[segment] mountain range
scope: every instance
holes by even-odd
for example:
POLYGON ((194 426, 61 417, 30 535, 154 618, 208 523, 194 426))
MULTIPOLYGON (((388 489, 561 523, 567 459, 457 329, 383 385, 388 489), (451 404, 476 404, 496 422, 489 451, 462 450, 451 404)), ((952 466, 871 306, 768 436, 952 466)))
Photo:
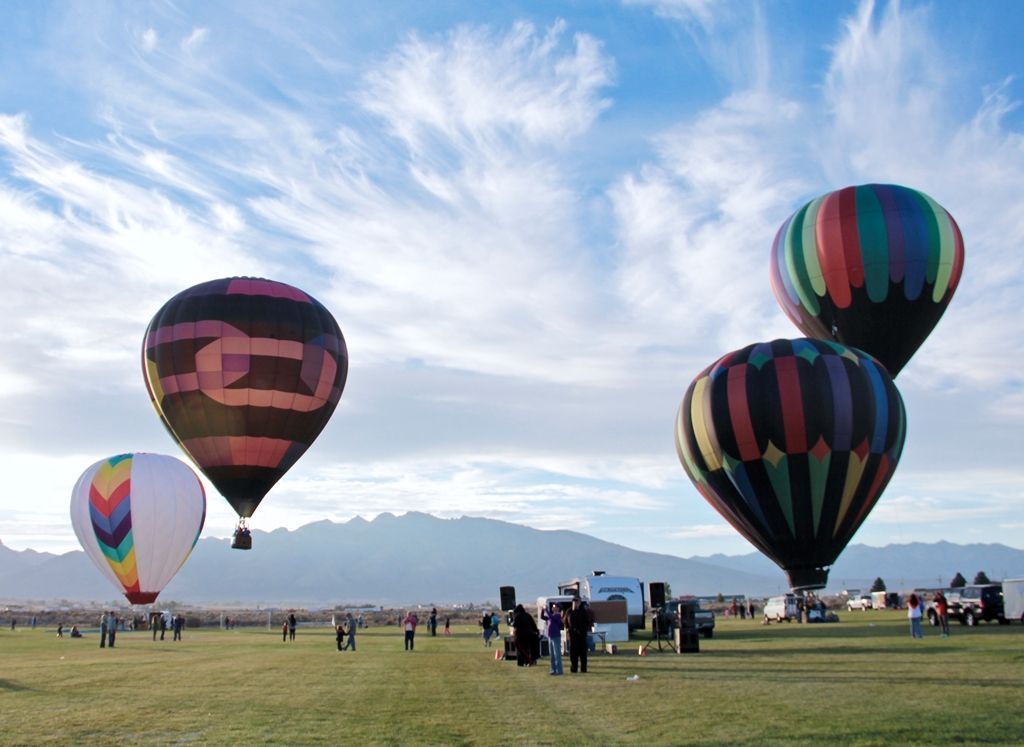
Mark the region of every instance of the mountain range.
MULTIPOLYGON (((252 551, 231 551, 228 539, 201 538, 185 565, 162 593, 160 599, 197 604, 246 605, 379 605, 479 603, 497 600, 499 586, 515 586, 520 601, 555 592, 558 583, 599 570, 618 575, 669 583, 673 594, 766 596, 786 590, 785 575, 761 553, 684 558, 635 550, 570 531, 544 531, 500 521, 481 518, 442 519, 414 511, 400 516, 383 513, 370 522, 358 517, 342 524, 323 520, 293 530, 254 531, 252 551)), ((1024 577, 1024 551, 997 544, 958 545, 940 542, 874 547, 850 545, 830 572, 830 589, 868 588, 876 577, 883 577, 890 590, 945 584, 959 571, 970 581, 979 570, 991 578, 1024 577)), ((0 544, 0 601, 106 601, 120 597, 80 550, 59 555, 28 550, 14 551, 0 544)))

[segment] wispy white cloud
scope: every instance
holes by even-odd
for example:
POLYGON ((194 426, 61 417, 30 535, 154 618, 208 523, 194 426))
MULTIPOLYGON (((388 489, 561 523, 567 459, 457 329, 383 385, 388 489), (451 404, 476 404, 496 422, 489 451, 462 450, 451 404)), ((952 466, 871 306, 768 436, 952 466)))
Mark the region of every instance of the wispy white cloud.
POLYGON ((660 160, 625 178, 610 194, 618 220, 622 250, 620 286, 625 305, 641 318, 645 327, 654 327, 662 340, 707 349, 707 364, 726 351, 775 334, 785 334, 768 289, 766 255, 773 235, 787 211, 786 195, 804 187, 793 164, 798 152, 793 134, 802 110, 797 103, 754 92, 735 95, 691 123, 667 131, 657 138, 660 160))
POLYGON ((297 527, 321 517, 342 521, 355 516, 371 517, 383 512, 401 513, 412 509, 444 517, 482 515, 545 529, 563 528, 571 516, 573 526, 586 526, 663 506, 662 499, 624 481, 611 484, 594 480, 580 482, 578 476, 538 471, 517 458, 495 461, 450 457, 443 458, 387 461, 364 465, 354 463, 323 467, 313 475, 288 479, 280 484, 261 507, 257 525, 297 527))
POLYGON ((150 53, 156 49, 159 42, 159 37, 155 29, 150 27, 144 30, 141 35, 141 48, 150 53))
POLYGON ((732 537, 735 535, 735 530, 730 526, 724 522, 720 524, 712 524, 690 525, 677 530, 668 532, 667 536, 674 539, 680 539, 684 540, 732 537))
POLYGON ((706 26, 710 25, 713 19, 713 11, 718 3, 714 0, 623 0, 624 6, 649 7, 657 15, 664 18, 685 23, 691 23, 695 22, 706 26))
POLYGON ((413 36, 368 76, 369 88, 362 98, 365 108, 383 118, 389 127, 416 156, 427 151, 455 147, 480 152, 516 150, 515 143, 561 143, 586 131, 609 102, 601 97, 602 90, 612 81, 612 65, 595 38, 577 33, 570 49, 564 49, 565 22, 558 22, 540 34, 531 23, 518 22, 508 33, 498 36, 483 28, 460 27, 441 43, 413 36))
POLYGON ((196 52, 205 42, 210 33, 208 28, 197 27, 186 37, 182 40, 181 45, 183 50, 189 53, 196 52))

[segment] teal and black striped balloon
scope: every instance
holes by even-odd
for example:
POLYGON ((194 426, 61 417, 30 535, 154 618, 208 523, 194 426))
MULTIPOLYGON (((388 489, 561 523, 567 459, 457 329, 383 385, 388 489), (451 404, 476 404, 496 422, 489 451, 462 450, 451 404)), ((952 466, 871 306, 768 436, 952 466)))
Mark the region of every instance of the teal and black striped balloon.
POLYGON ((882 364, 862 352, 831 341, 802 339, 758 343, 728 354, 700 373, 689 386, 677 415, 675 437, 679 460, 701 494, 735 529, 788 573, 793 589, 821 588, 827 580, 827 571, 868 515, 895 471, 905 439, 906 419, 902 398, 882 364))
POLYGON ((774 295, 788 317, 808 337, 832 340, 861 349, 879 359, 895 378, 931 332, 951 300, 961 276, 964 260, 963 236, 952 216, 930 197, 914 189, 896 185, 870 184, 837 190, 810 201, 786 220, 776 235, 771 252, 770 279, 774 295))

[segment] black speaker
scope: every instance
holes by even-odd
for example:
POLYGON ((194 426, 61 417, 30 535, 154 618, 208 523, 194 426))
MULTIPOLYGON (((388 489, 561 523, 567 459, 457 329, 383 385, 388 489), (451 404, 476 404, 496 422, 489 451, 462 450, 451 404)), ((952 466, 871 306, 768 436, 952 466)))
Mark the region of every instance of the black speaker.
POLYGON ((699 635, 695 628, 677 628, 675 632, 675 641, 678 653, 699 653, 699 635))
POLYGON ((679 605, 679 626, 686 629, 695 629, 696 625, 695 616, 697 605, 692 602, 684 602, 679 605))
POLYGON ((502 586, 499 591, 500 591, 501 610, 508 611, 513 610, 516 606, 516 600, 515 587, 511 586, 502 586))
POLYGON ((660 608, 665 606, 665 583, 661 582, 650 582, 649 586, 650 604, 652 608, 660 608))

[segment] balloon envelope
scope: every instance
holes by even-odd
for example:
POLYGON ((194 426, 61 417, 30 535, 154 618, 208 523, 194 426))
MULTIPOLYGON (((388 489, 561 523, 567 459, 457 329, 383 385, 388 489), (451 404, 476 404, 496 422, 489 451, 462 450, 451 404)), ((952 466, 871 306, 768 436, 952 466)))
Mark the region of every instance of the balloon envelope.
POLYGON ((885 369, 870 356, 830 341, 795 339, 758 343, 726 355, 698 375, 688 389, 677 414, 675 434, 677 452, 685 470, 703 496, 741 534, 788 573, 792 588, 823 588, 828 569, 870 512, 895 470, 905 438, 905 409, 899 393, 885 369))
POLYGON ((241 517, 250 517, 268 491, 305 452, 325 426, 339 402, 348 372, 348 349, 335 319, 319 302, 301 290, 277 281, 249 278, 227 278, 203 283, 178 293, 159 310, 147 328, 142 352, 143 372, 150 398, 169 432, 241 517))
POLYGON ((770 277, 773 293, 786 314, 807 337, 833 340, 862 350, 878 358, 895 378, 930 333, 951 300, 961 276, 964 259, 963 237, 951 214, 925 194, 903 186, 870 184, 843 188, 811 201, 791 216, 780 228, 771 248, 770 277))
POLYGON ((143 453, 118 455, 96 462, 83 473, 72 490, 71 517, 74 530, 85 552, 101 572, 134 604, 150 604, 186 561, 204 526, 206 507, 205 494, 200 480, 188 466, 173 457, 143 453))

